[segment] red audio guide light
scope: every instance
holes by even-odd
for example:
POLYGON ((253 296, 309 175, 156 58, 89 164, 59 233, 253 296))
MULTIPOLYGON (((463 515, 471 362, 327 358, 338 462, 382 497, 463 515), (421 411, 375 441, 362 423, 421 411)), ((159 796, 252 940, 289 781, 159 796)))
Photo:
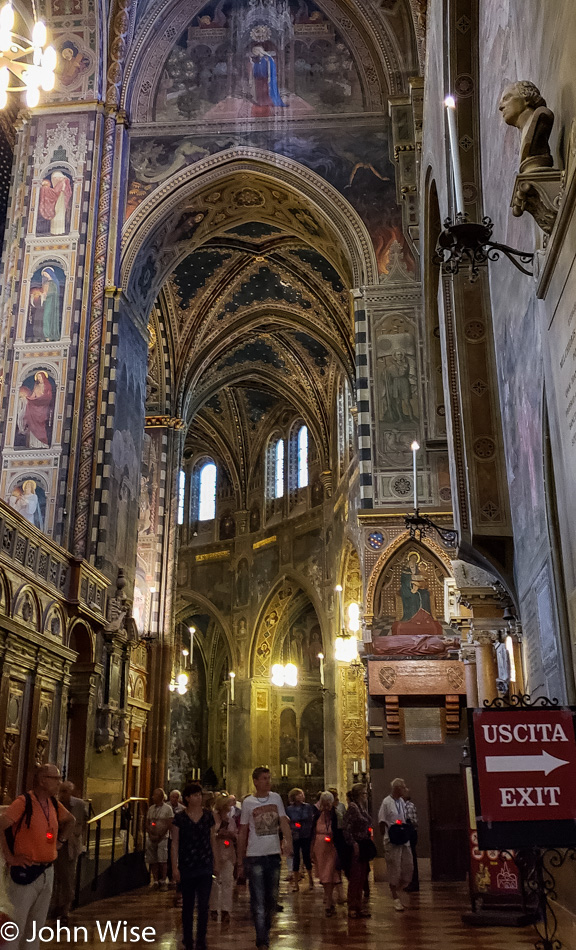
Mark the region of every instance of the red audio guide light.
POLYGON ((295 828, 300 829, 301 827, 301 823, 297 822, 295 822, 295 828))
POLYGON ((325 839, 324 837, 325 842, 330 843, 331 841, 331 837, 327 835, 326 834, 325 839))
POLYGON ((225 841, 224 839, 224 845, 225 847, 229 847, 230 845, 230 841, 226 839, 225 841))
POLYGON ((51 831, 47 831, 46 836, 47 840, 51 841, 54 837, 54 835, 51 831))

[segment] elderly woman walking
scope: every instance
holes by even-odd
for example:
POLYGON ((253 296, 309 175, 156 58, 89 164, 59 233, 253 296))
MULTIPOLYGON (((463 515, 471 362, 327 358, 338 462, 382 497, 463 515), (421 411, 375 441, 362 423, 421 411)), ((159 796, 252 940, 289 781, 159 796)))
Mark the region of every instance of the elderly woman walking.
POLYGON ((232 905, 234 882, 234 870, 236 862, 236 844, 238 829, 235 819, 231 813, 233 802, 232 797, 226 792, 221 792, 216 797, 213 809, 215 820, 215 849, 217 857, 218 872, 212 889, 210 903, 212 920, 217 920, 220 911, 222 924, 229 924, 232 905))
POLYGON ((324 889, 324 903, 326 916, 331 917, 335 915, 336 911, 333 900, 334 888, 342 883, 337 850, 337 842, 339 833, 338 822, 338 816, 334 803, 334 795, 329 791, 323 791, 320 796, 318 803, 319 807, 313 821, 312 854, 316 867, 316 873, 324 889))
POLYGON ((348 899, 348 916, 352 918, 366 918, 371 917, 370 913, 362 910, 362 899, 363 891, 368 875, 370 861, 376 856, 376 849, 372 839, 371 819, 367 809, 367 794, 366 787, 361 783, 357 783, 352 786, 350 793, 350 803, 344 818, 343 832, 345 840, 352 850, 349 872, 348 899))

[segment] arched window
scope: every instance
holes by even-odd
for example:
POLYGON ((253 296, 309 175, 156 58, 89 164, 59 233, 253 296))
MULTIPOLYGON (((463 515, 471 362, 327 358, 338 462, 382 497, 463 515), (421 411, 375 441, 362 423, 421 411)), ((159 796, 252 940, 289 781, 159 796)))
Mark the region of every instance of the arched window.
POLYGON ((274 498, 280 498, 284 496, 285 481, 284 478, 284 440, 280 438, 276 443, 274 451, 274 498))
POLYGON ((308 428, 304 425, 298 430, 297 445, 297 459, 298 463, 297 474, 297 480, 298 488, 305 488, 308 484, 309 465, 308 452, 308 428))
POLYGON ((186 485, 186 476, 184 470, 180 470, 178 484, 178 498, 177 521, 178 525, 182 525, 184 521, 185 489, 186 485))
POLYGON ((216 507, 216 487, 217 469, 214 462, 208 461, 201 468, 199 474, 199 491, 198 514, 198 521, 204 521, 215 519, 216 507))

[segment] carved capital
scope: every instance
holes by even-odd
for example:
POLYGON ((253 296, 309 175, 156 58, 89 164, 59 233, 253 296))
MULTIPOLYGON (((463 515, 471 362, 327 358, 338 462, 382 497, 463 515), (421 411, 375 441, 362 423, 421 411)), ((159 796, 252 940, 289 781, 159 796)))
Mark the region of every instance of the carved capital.
POLYGON ((476 650, 473 644, 467 644, 462 646, 459 652, 459 658, 462 662, 467 663, 476 663, 476 650))
POLYGON ((480 646, 493 645, 496 641, 498 636, 497 631, 491 630, 480 630, 474 629, 474 639, 476 644, 480 646))
POLYGON ((519 217, 526 211, 532 216, 540 228, 547 234, 551 234, 558 212, 562 188, 562 178, 563 174, 561 170, 552 168, 520 173, 516 177, 511 205, 514 216, 519 217))

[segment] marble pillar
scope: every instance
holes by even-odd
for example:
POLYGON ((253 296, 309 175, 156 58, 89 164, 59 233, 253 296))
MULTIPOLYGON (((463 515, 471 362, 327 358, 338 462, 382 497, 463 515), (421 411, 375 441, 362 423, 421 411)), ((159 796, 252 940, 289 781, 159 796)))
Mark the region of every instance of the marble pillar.
POLYGON ((497 668, 494 647, 494 643, 497 635, 495 631, 489 630, 479 630, 475 628, 474 632, 478 691, 478 705, 482 706, 485 700, 490 702, 498 696, 496 683, 497 675, 497 668))
POLYGON ((479 704, 479 700, 477 672, 477 648, 472 644, 464 644, 460 652, 460 659, 464 664, 467 708, 477 708, 479 704))

